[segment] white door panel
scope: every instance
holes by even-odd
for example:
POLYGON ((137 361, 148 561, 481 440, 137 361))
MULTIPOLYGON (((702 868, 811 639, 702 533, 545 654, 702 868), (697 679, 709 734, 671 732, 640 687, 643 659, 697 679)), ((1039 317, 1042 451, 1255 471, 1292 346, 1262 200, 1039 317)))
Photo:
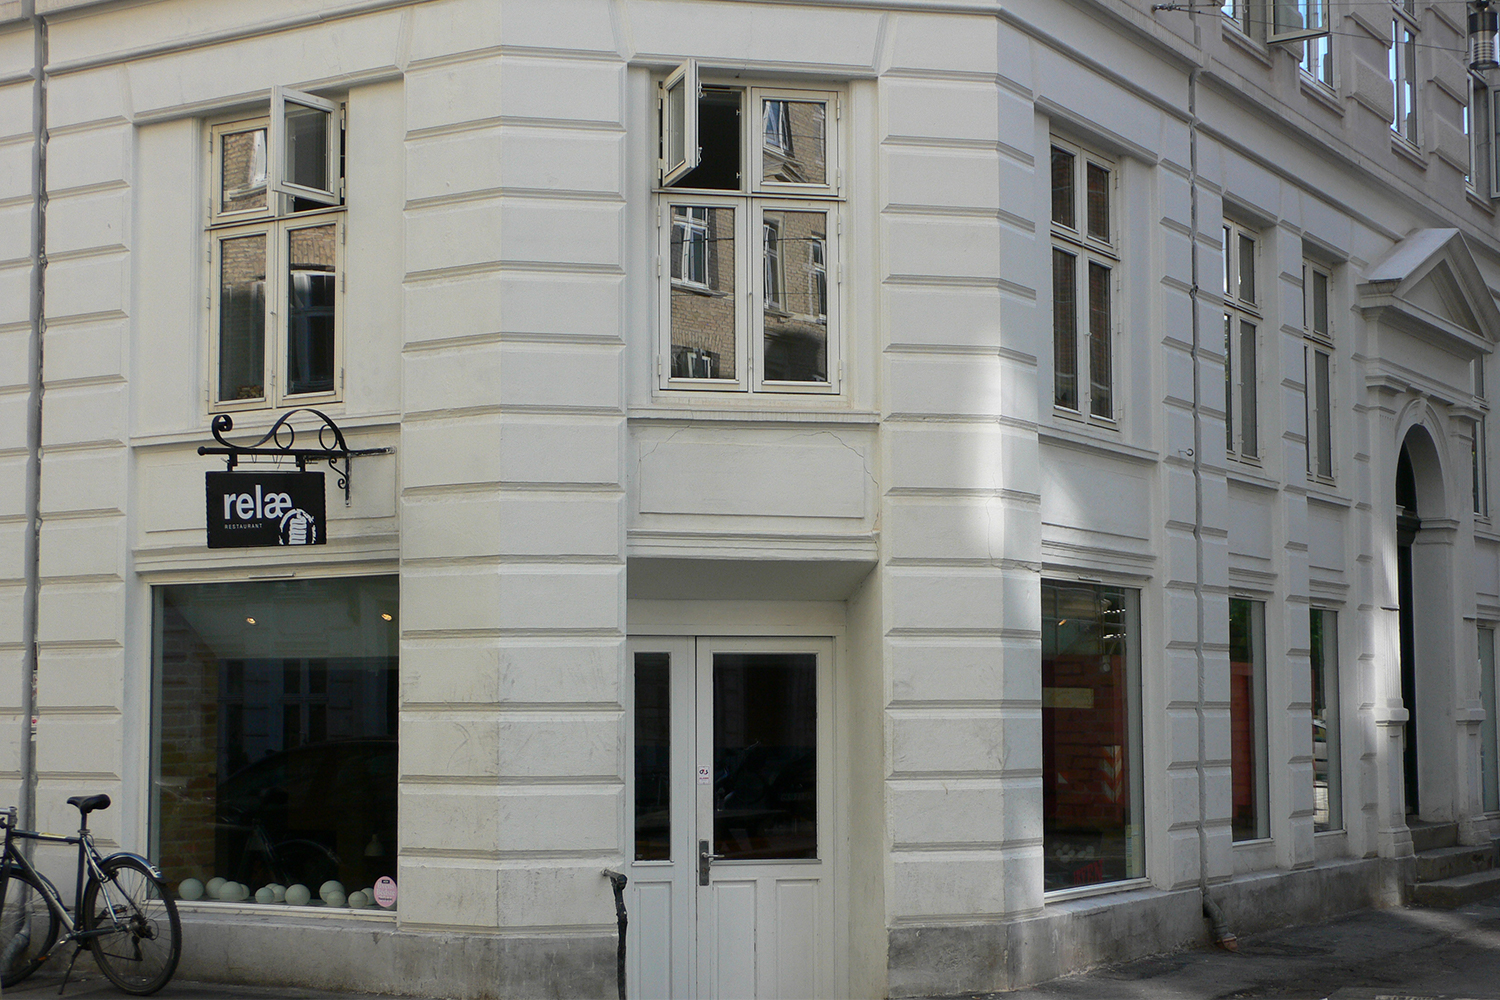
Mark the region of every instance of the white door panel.
POLYGON ((628 781, 634 863, 630 866, 629 996, 766 999, 829 996, 832 960, 831 640, 707 639, 633 640, 630 646, 632 771, 628 781))

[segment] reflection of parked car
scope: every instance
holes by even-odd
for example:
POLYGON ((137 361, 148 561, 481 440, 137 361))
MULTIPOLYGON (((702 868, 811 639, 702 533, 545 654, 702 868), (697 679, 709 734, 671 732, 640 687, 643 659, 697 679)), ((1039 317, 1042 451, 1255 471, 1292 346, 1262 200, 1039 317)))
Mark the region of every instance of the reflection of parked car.
POLYGON ((397 744, 393 737, 322 742, 275 753, 236 772, 219 784, 217 798, 216 873, 254 888, 270 882, 306 884, 315 892, 325 880, 336 877, 351 887, 369 885, 381 875, 394 874, 397 744))

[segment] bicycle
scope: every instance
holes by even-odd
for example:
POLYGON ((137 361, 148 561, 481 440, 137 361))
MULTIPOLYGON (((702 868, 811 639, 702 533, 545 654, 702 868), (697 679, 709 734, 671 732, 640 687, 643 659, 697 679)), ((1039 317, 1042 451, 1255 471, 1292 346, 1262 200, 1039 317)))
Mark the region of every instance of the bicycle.
POLYGON ((111 799, 105 794, 69 797, 68 803, 81 811, 81 825, 77 837, 18 829, 16 807, 0 812, 0 823, 4 829, 4 847, 0 857, 0 988, 12 987, 34 972, 60 948, 70 943, 77 945, 63 982, 64 989, 79 954, 90 947, 101 971, 117 988, 134 995, 150 995, 162 989, 172 978, 181 954, 181 926, 177 908, 158 870, 143 857, 124 851, 101 857, 88 830, 88 813, 108 808, 111 799), (56 888, 15 845, 20 840, 77 845, 76 914, 70 914, 56 888))

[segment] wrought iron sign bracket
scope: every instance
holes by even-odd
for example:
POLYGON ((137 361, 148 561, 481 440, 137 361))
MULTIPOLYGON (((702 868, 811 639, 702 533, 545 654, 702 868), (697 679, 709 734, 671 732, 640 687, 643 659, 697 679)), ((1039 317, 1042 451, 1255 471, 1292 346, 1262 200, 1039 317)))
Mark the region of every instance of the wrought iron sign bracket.
POLYGON ((392 454, 393 448, 349 449, 341 430, 331 418, 321 411, 310 408, 300 408, 289 411, 280 417, 262 437, 249 446, 237 445, 226 440, 224 435, 234 429, 230 414, 218 414, 212 419, 211 432, 220 446, 199 446, 198 455, 225 455, 227 468, 232 471, 242 458, 264 457, 295 460, 299 471, 306 472, 308 463, 325 463, 338 476, 338 486, 343 489, 346 507, 350 506, 350 470, 352 457, 392 454), (297 413, 310 413, 321 419, 322 425, 316 431, 318 448, 295 447, 297 432, 289 421, 297 413))

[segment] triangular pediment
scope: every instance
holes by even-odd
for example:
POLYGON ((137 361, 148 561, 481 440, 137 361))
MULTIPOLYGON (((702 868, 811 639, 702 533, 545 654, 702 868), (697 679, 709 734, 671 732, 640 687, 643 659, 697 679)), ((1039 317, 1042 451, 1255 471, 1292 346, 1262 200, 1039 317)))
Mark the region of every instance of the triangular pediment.
POLYGON ((1394 246, 1391 253, 1368 269, 1365 281, 1358 285, 1358 304, 1364 315, 1404 330, 1460 356, 1470 358, 1489 353, 1500 334, 1500 313, 1461 233, 1456 229, 1417 230, 1394 246))

